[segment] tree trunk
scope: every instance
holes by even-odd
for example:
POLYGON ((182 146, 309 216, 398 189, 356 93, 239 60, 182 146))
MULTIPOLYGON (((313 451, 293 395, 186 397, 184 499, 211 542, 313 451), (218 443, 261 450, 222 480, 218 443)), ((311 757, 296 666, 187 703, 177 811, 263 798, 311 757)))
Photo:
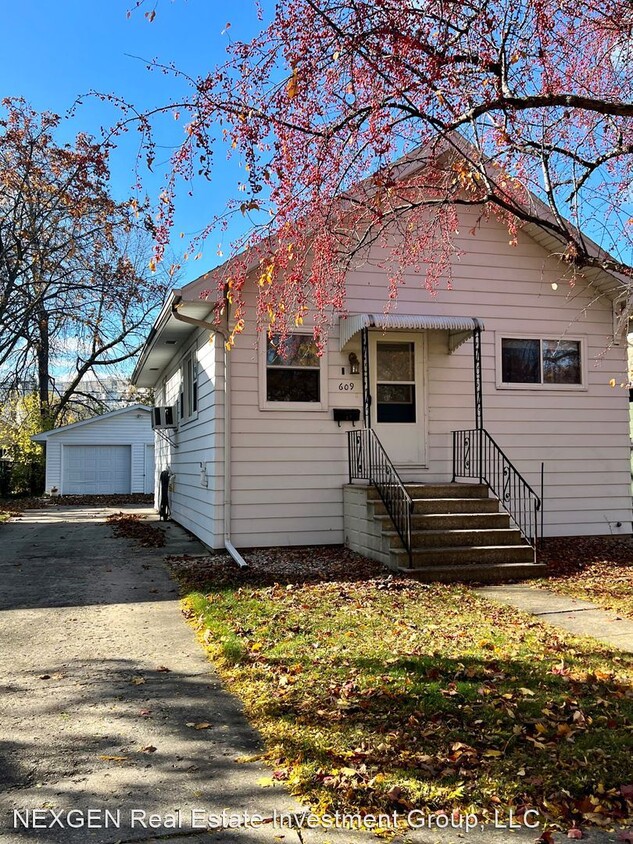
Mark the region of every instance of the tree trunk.
POLYGON ((38 390, 41 416, 43 425, 43 430, 47 430, 51 421, 49 394, 49 384, 50 378, 49 365, 50 349, 49 320, 48 313, 44 305, 40 304, 38 308, 38 330, 37 341, 35 345, 37 360, 38 382, 38 390))

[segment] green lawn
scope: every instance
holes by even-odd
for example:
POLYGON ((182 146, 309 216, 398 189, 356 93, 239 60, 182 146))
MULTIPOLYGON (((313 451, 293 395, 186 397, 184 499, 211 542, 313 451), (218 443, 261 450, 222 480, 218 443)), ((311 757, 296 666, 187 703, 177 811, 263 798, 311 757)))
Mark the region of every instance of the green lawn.
POLYGON ((247 714, 265 738, 272 780, 281 780, 320 811, 339 810, 369 812, 420 809, 427 811, 475 811, 483 819, 513 807, 515 816, 532 807, 554 822, 607 823, 626 816, 633 808, 620 793, 620 786, 632 783, 633 660, 595 642, 557 632, 512 609, 488 603, 465 588, 389 579, 361 558, 341 549, 269 549, 249 555, 253 568, 239 573, 220 555, 205 565, 187 559, 172 563, 185 589, 184 609, 230 689, 243 700, 247 714), (296 583, 298 567, 305 563, 307 577, 296 583))

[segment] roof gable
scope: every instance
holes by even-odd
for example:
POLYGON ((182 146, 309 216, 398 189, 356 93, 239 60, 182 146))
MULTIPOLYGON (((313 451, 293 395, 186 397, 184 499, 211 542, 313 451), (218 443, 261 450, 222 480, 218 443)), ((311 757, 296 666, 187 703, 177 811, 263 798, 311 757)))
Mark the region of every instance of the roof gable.
POLYGON ((124 415, 133 412, 138 413, 139 411, 150 414, 152 409, 150 407, 140 404, 136 404, 128 407, 122 408, 103 414, 63 426, 46 431, 36 435, 31 438, 34 442, 44 442, 52 437, 62 433, 109 419, 124 415))

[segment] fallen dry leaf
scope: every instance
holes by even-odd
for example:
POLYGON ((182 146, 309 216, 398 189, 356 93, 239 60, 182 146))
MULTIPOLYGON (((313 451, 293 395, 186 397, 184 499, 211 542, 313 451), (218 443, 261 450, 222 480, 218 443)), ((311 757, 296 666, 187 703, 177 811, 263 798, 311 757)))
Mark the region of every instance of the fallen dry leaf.
POLYGON ((146 679, 140 676, 135 676, 130 680, 131 684, 136 685, 142 685, 146 683, 146 679))
POLYGON ((103 754, 98 757, 100 759, 104 761, 108 761, 121 762, 126 761, 128 757, 124 756, 120 756, 103 754))
POLYGON ((567 835, 568 839, 582 839, 583 835, 582 830, 576 827, 573 827, 568 830, 567 835))
POLYGON ((211 728, 212 724, 208 722, 202 722, 196 723, 192 722, 188 722, 185 726, 198 730, 203 730, 211 728))
POLYGON ((146 753, 153 753, 157 750, 156 746, 151 745, 147 745, 141 748, 141 752, 146 753))
POLYGON ((163 530, 143 520, 145 517, 138 514, 118 512, 110 515, 106 519, 106 523, 112 527, 115 535, 133 539, 137 541, 142 547, 163 547, 166 542, 165 534, 163 530))

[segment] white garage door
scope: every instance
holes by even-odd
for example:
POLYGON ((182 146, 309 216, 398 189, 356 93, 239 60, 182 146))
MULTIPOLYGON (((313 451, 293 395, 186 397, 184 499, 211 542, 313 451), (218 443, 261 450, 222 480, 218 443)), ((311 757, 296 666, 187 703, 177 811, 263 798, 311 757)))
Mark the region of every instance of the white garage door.
POLYGON ((68 445, 63 447, 63 494, 122 494, 131 492, 131 447, 115 445, 91 446, 72 446, 68 445))

